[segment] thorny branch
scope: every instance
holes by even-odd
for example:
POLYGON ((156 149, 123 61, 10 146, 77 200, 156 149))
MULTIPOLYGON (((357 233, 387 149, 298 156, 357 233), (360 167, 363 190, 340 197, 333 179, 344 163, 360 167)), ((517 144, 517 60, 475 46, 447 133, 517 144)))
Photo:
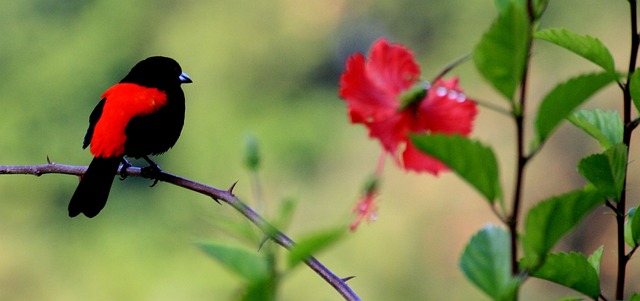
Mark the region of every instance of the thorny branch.
MULTIPOLYGON (((243 215, 254 224, 268 237, 280 245, 287 249, 291 249, 295 244, 290 238, 270 224, 256 212, 233 194, 234 182, 228 190, 223 190, 212 187, 181 177, 161 171, 154 174, 143 173, 141 167, 126 167, 126 175, 131 176, 146 177, 152 179, 168 183, 203 194, 212 198, 217 201, 221 201, 231 206, 243 215)), ((56 174, 83 175, 87 168, 86 166, 76 166, 53 163, 48 160, 48 164, 26 166, 8 165, 0 165, 0 175, 5 174, 22 174, 39 176, 51 173, 56 174)), ((362 300, 345 282, 352 277, 341 278, 336 275, 319 261, 313 257, 309 257, 304 262, 315 272, 327 282, 348 301, 353 301, 362 300)))

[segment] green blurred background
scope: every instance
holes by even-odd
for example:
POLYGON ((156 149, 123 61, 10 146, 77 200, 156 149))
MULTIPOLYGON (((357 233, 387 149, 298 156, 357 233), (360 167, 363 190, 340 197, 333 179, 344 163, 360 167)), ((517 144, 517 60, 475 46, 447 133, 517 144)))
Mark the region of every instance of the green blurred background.
MULTIPOLYGON (((288 233, 295 239, 310 231, 349 224, 352 210, 365 179, 375 168, 381 147, 367 137, 364 127, 349 125, 344 103, 337 97, 337 83, 346 57, 356 51, 366 51, 373 40, 381 35, 415 49, 425 78, 434 77, 444 66, 470 51, 495 15, 492 1, 375 0, 367 1, 325 0, 154 1, 94 0, 89 1, 11 0, 0 3, 0 165, 44 164, 48 155, 56 163, 86 165, 91 155, 80 148, 90 113, 102 92, 125 75, 134 63, 151 55, 175 57, 195 82, 184 87, 188 112, 179 144, 158 160, 164 170, 218 187, 226 187, 238 179, 237 194, 252 205, 251 178, 243 166, 243 144, 249 134, 259 138, 263 161, 260 175, 267 204, 264 215, 272 216, 282 198, 291 197, 299 203, 288 233)), ((204 254, 191 242, 204 240, 239 243, 222 232, 217 221, 243 221, 230 206, 219 206, 206 197, 162 183, 150 190, 150 181, 134 178, 115 182, 107 207, 96 219, 68 218, 66 205, 78 182, 74 176, 48 175, 38 178, 31 176, 2 176, 0 183, 0 300, 232 300, 243 281, 204 254)), ((318 257, 339 276, 358 276, 349 283, 364 300, 488 300, 483 294, 468 283, 456 265, 466 241, 485 224, 497 222, 481 197, 451 173, 437 177, 401 172, 389 160, 384 175, 378 222, 362 227, 318 257)), ((627 1, 552 0, 541 26, 566 27, 576 32, 596 36, 611 48, 620 70, 627 69, 628 44, 627 1)), ((596 151, 596 144, 571 126, 563 126, 529 167, 525 192, 527 209, 536 201, 584 184, 574 169, 580 157, 596 151)), ((555 47, 540 43, 534 48, 530 92, 532 114, 541 96, 557 82, 596 67, 555 47)), ((614 261, 613 216, 601 209, 557 248, 591 253, 606 240, 603 273, 607 290, 611 288, 614 261)), ((500 158, 506 196, 511 194, 514 147, 511 121, 499 114, 481 108, 474 137, 494 146, 500 158)), ((280 295, 281 300, 340 300, 340 296, 306 267, 299 267, 286 277, 280 295)), ((470 62, 455 70, 468 96, 499 105, 506 105, 480 78, 470 62)), ((543 281, 531 280, 522 288, 522 300, 547 300, 575 293, 543 281)), ((585 106, 618 109, 620 92, 613 86, 585 106)), ((629 264, 629 289, 640 290, 637 257, 629 264)), ((637 204, 638 168, 629 182, 632 204, 637 204)))

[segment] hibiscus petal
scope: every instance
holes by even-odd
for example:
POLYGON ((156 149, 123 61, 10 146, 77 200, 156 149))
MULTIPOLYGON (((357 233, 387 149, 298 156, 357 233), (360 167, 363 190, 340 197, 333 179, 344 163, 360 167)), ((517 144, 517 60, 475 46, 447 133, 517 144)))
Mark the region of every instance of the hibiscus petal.
POLYGON ((354 54, 347 61, 346 68, 340 79, 340 97, 346 100, 352 123, 376 122, 387 118, 395 113, 400 105, 398 98, 401 93, 412 87, 419 77, 419 68, 411 52, 403 46, 396 44, 389 44, 385 39, 378 39, 372 47, 368 62, 362 54, 354 54))
POLYGON ((427 96, 420 105, 418 117, 418 123, 422 129, 432 132, 436 132, 450 134, 459 133, 457 134, 468 135, 472 130, 473 126, 473 122, 477 113, 477 106, 475 102, 466 98, 457 84, 458 80, 456 77, 448 81, 440 80, 436 82, 428 92, 427 96))
POLYGON ((393 101, 385 91, 374 84, 366 74, 364 57, 360 54, 355 54, 347 59, 347 67, 340 79, 340 97, 346 100, 352 123, 363 123, 366 121, 372 121, 382 119, 394 113, 395 109, 393 101))
POLYGON ((411 113, 408 111, 402 111, 384 120, 377 122, 368 123, 364 124, 370 129, 369 136, 379 140, 385 150, 392 155, 397 162, 400 163, 398 153, 402 146, 407 140, 407 135, 411 126, 411 113))
POLYGON ((412 142, 408 141, 407 142, 406 148, 402 155, 403 163, 405 170, 411 170, 417 172, 425 172, 425 171, 437 176, 440 171, 447 171, 448 167, 436 159, 429 156, 421 152, 414 146, 412 142))
POLYGON ((415 61, 413 53, 402 45, 396 44, 390 44, 384 39, 379 39, 373 44, 370 55, 370 59, 367 63, 367 74, 371 80, 378 86, 385 90, 389 95, 394 97, 396 101, 398 95, 412 87, 419 79, 420 71, 419 67, 415 61))

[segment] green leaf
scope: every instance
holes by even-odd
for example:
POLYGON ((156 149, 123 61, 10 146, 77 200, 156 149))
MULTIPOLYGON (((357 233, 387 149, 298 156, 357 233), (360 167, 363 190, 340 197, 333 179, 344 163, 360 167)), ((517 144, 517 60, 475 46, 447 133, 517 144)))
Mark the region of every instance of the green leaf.
POLYGON ((625 188, 624 184, 627 171, 628 149, 626 145, 621 143, 614 145, 605 151, 604 154, 608 157, 614 182, 614 187, 616 188, 617 196, 619 196, 625 188))
POLYGON ((624 180, 626 173, 627 147, 623 144, 616 144, 601 154, 595 154, 582 159, 578 166, 578 171, 608 198, 618 201, 624 187, 624 180))
POLYGON ((497 8, 499 13, 502 14, 509 10, 510 9, 512 5, 516 5, 519 9, 524 9, 526 6, 526 0, 495 0, 495 4, 497 8))
POLYGON ((640 293, 636 293, 634 294, 630 297, 629 301, 640 301, 640 293))
POLYGON ((538 111, 535 122, 535 126, 537 134, 537 145, 542 144, 561 122, 575 109, 600 89, 612 82, 615 78, 611 75, 606 73, 600 73, 596 74, 588 74, 578 76, 558 85, 544 97, 538 111))
POLYGON ((494 153, 491 148, 483 145, 481 143, 459 135, 429 134, 425 135, 417 135, 411 137, 414 144, 418 149, 442 162, 481 193, 489 202, 493 204, 495 200, 502 198, 501 186, 499 180, 499 172, 497 160, 494 153))
POLYGON ((636 110, 640 111, 640 68, 637 68, 631 76, 629 86, 631 96, 633 101, 636 108, 636 110))
MULTIPOLYGON (((519 8, 526 9, 527 5, 527 0, 496 0, 495 3, 499 13, 501 14, 509 9, 510 5, 515 5, 519 8)), ((534 19, 536 20, 540 18, 546 9, 548 4, 549 0, 532 0, 532 4, 534 19)))
POLYGON ((631 247, 635 247, 638 243, 634 238, 634 232, 632 229, 632 223, 635 218, 634 218, 637 208, 634 207, 629 209, 624 225, 624 237, 625 243, 631 247))
POLYGON ((572 253, 564 253, 550 254, 543 265, 538 269, 532 272, 532 276, 554 282, 573 289, 594 299, 600 295, 600 282, 596 271, 583 254, 571 252, 572 253))
POLYGON ((593 110, 579 110, 575 112, 568 118, 570 122, 597 140, 603 149, 607 149, 615 144, 622 143, 624 126, 619 115, 616 111, 605 111, 598 109, 593 110))
POLYGON ((277 276, 259 281, 251 282, 249 283, 238 300, 243 301, 273 301, 277 300, 276 295, 278 280, 277 276))
POLYGON ((590 190, 578 190, 548 199, 541 202, 529 210, 525 223, 524 232, 521 240, 525 256, 522 263, 526 268, 535 269, 543 262, 547 254, 561 238, 577 225, 580 220, 603 201, 602 197, 598 191, 590 190))
MULTIPOLYGON (((632 213, 630 218, 631 218, 630 226, 633 240, 636 244, 640 244, 640 214, 635 214, 632 213)), ((636 210, 633 212, 637 213, 636 210)))
POLYGON ((545 29, 534 34, 534 37, 541 39, 566 49, 592 62, 601 67, 610 74, 615 74, 615 69, 614 60, 611 54, 605 45, 599 39, 586 35, 587 36, 582 36, 565 29, 545 29))
POLYGON ((528 49, 528 41, 530 36, 528 19, 524 7, 513 4, 508 4, 490 28, 483 36, 474 49, 473 60, 477 69, 484 78, 507 99, 513 101, 516 89, 521 79, 527 57, 528 49))
MULTIPOLYGON (((636 241, 633 238, 633 233, 631 227, 631 221, 632 221, 628 215, 627 219, 624 224, 624 239, 626 244, 633 248, 637 245, 636 241)), ((635 208, 633 208, 629 211, 631 212, 631 210, 635 210, 635 208)))
POLYGON ((244 248, 216 243, 205 243, 197 243, 198 246, 208 255, 217 260, 233 272, 247 280, 252 282, 261 281, 267 278, 269 273, 267 260, 257 252, 248 250, 244 248))
POLYGON ((465 248, 461 257, 460 266, 467 278, 483 291, 495 300, 515 300, 520 280, 512 276, 511 271, 511 251, 509 234, 502 228, 494 226, 487 226, 474 235, 465 248))
POLYGON ((601 264, 604 247, 605 246, 601 246, 590 256, 588 257, 588 261, 592 266, 596 272, 596 276, 597 274, 599 277, 600 272, 600 268, 601 264))
POLYGON ((310 256, 333 243, 337 242, 345 233, 345 227, 338 227, 340 228, 319 232, 301 239, 298 242, 292 249, 291 247, 288 257, 288 261, 289 267, 293 267, 309 257, 310 256))

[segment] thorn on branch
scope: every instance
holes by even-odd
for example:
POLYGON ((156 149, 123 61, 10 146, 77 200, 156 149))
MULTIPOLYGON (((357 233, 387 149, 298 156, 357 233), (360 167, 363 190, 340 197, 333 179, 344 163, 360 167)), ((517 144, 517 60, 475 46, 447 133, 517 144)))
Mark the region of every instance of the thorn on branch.
MULTIPOLYGON (((289 249, 295 244, 290 238, 271 225, 251 208, 240 200, 232 196, 232 200, 228 200, 229 196, 219 189, 212 187, 181 177, 166 173, 159 172, 149 175, 148 170, 142 170, 140 171, 136 168, 129 176, 139 176, 147 178, 160 179, 165 182, 171 184, 211 197, 220 204, 219 198, 229 203, 235 209, 243 215, 263 232, 265 236, 265 241, 270 240, 283 247, 289 249)), ((51 165, 44 164, 40 165, 28 166, 0 165, 0 174, 20 174, 39 175, 52 173, 53 174, 64 174, 73 175, 81 179, 86 166, 75 166, 50 162, 50 158, 46 158, 51 165)), ((356 301, 361 300, 358 296, 344 281, 354 278, 350 277, 342 279, 336 275, 319 261, 312 257, 304 261, 307 266, 320 276, 347 300, 352 301, 356 301)), ((231 186, 227 192, 232 193, 237 182, 231 186)))
POLYGON ((260 251, 266 242, 270 240, 270 237, 268 236, 264 236, 259 243, 258 249, 258 253, 260 251))
POLYGON ((235 187, 238 181, 235 181, 230 187, 227 191, 231 194, 233 195, 233 190, 235 187))
POLYGON ((46 159, 48 164, 52 164, 52 162, 47 154, 46 159))
POLYGON ((221 203, 219 199, 215 197, 212 197, 213 200, 220 205, 221 205, 221 203))
POLYGON ((349 276, 341 279, 344 280, 342 281, 346 282, 356 277, 357 276, 349 276))

